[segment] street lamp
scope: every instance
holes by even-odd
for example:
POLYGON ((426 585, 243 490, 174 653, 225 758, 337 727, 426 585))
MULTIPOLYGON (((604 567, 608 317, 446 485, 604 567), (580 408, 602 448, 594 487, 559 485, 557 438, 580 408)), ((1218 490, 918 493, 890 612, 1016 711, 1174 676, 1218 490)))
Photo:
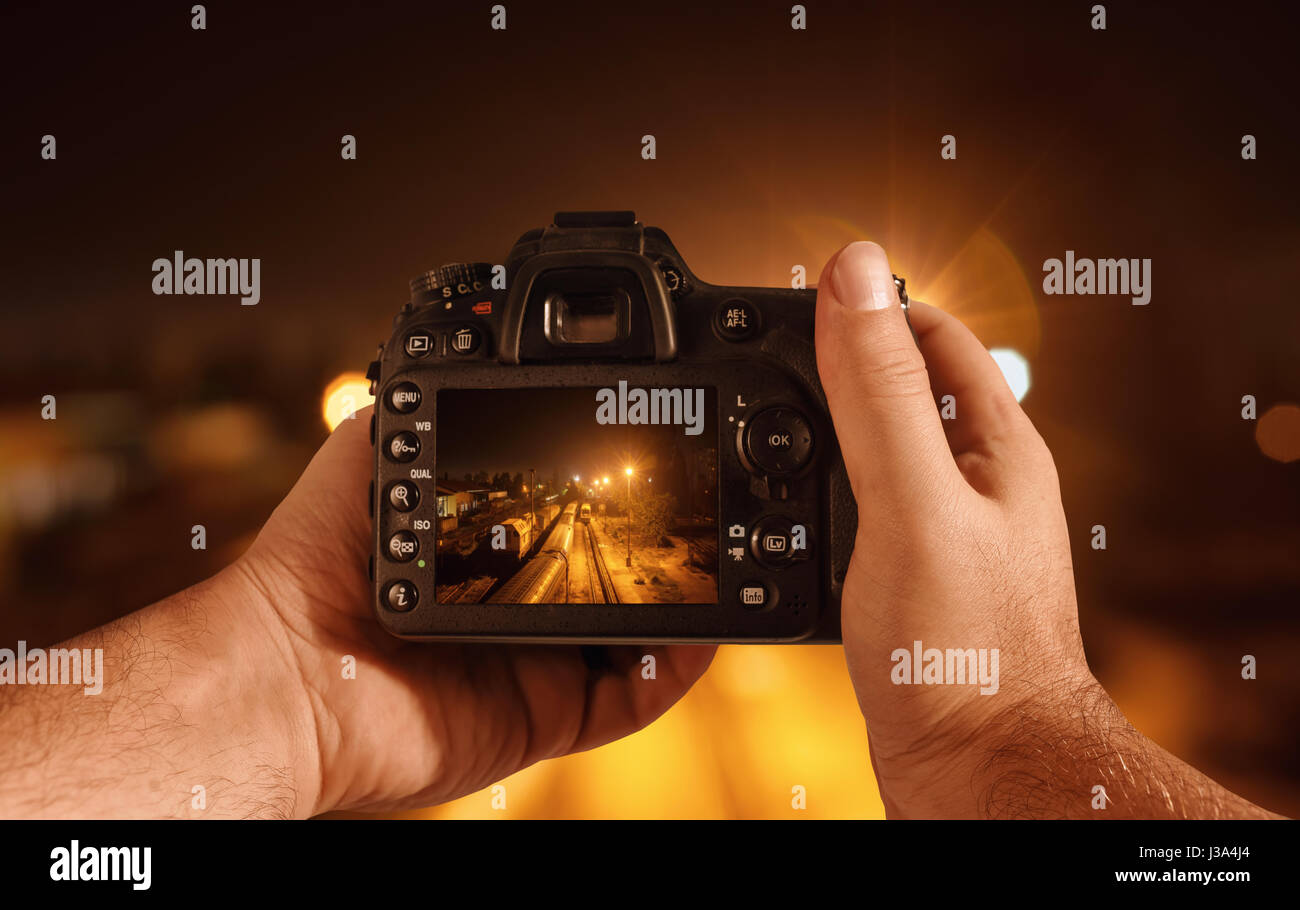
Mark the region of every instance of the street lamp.
POLYGON ((627 477, 627 549, 626 567, 631 567, 632 563, 631 554, 631 480, 634 472, 632 467, 629 466, 624 469, 627 477))

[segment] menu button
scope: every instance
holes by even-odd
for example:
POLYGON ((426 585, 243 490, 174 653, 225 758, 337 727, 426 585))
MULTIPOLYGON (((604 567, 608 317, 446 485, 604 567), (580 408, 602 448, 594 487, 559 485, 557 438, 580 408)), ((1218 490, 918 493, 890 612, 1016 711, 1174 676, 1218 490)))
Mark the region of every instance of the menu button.
POLYGON ((410 382, 403 382, 392 388, 389 394, 389 405, 392 410, 398 413, 409 413, 418 408, 422 398, 421 392, 418 386, 410 382))

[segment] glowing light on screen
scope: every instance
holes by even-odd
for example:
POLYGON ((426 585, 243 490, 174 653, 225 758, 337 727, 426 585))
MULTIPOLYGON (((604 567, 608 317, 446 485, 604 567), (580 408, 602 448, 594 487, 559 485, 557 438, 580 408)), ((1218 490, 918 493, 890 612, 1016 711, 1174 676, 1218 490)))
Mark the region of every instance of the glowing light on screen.
POLYGON ((989 351, 1015 396, 1017 401, 1021 401, 1027 393, 1031 385, 1031 376, 1028 362, 1019 352, 1009 348, 994 348, 989 351))
POLYGON ((356 372, 347 372, 338 376, 327 386, 322 399, 322 416, 331 432, 349 415, 373 403, 374 399, 369 393, 369 383, 363 374, 356 372))

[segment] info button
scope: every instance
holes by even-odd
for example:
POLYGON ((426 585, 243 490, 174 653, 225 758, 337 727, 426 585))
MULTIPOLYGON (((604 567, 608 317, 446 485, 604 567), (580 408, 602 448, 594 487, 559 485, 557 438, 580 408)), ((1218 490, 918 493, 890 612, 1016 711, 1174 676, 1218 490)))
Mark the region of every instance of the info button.
POLYGON ((762 581, 753 580, 742 583, 738 592, 738 598, 741 604, 746 610, 759 611, 767 609, 774 605, 775 599, 775 591, 762 581))

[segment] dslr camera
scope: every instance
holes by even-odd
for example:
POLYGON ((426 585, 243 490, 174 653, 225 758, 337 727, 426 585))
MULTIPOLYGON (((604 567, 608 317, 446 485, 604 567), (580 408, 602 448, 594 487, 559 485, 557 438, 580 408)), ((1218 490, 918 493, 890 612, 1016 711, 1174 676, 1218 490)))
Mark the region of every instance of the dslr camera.
MULTIPOLYGON (((631 211, 559 212, 550 226, 522 234, 502 264, 454 263, 419 276, 368 374, 376 400, 370 429, 376 464, 371 488, 373 605, 381 626, 403 639, 586 643, 839 642, 841 589, 854 543, 858 515, 820 385, 813 343, 815 290, 716 286, 696 278, 663 230, 642 225, 631 211)), ((905 307, 906 286, 895 279, 905 307)))

